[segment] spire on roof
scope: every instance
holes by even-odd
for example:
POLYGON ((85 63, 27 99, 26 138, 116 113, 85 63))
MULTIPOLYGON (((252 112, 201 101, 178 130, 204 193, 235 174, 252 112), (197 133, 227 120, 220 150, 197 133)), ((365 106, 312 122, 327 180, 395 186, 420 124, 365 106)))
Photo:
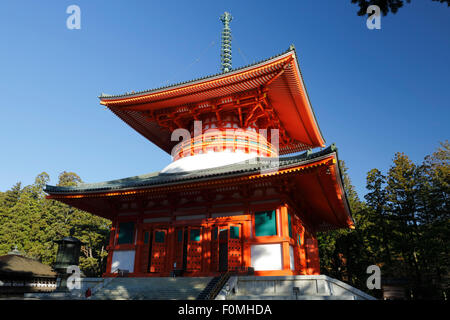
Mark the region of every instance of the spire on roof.
POLYGON ((7 253, 10 255, 21 255, 21 252, 17 249, 17 245, 16 244, 14 249, 15 250, 13 250, 7 253))
POLYGON ((222 72, 229 72, 232 68, 232 62, 231 39, 231 29, 229 28, 229 24, 233 18, 229 12, 224 12, 224 14, 220 16, 220 20, 221 20, 224 26, 222 33, 221 59, 221 66, 222 72))

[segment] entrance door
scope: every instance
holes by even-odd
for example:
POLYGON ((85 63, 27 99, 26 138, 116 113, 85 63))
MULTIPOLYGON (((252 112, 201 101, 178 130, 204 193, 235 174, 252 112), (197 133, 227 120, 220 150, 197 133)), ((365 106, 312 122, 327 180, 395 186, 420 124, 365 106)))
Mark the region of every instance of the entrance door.
POLYGON ((216 273, 219 269, 219 240, 218 231, 219 229, 217 225, 211 227, 211 271, 216 273))
POLYGON ((154 273, 162 272, 166 271, 166 258, 167 229, 153 229, 152 245, 150 265, 150 272, 156 272, 154 273))
POLYGON ((152 240, 152 233, 151 229, 144 229, 143 232, 144 241, 141 251, 141 256, 139 268, 142 273, 146 273, 149 272, 150 253, 152 246, 151 244, 152 240))
POLYGON ((242 224, 230 224, 228 232, 228 270, 233 271, 237 271, 241 268, 242 264, 242 224))
POLYGON ((229 230, 227 226, 222 226, 220 227, 219 228, 219 245, 218 243, 219 249, 219 272, 224 272, 228 271, 228 240, 229 236, 228 234, 229 230))
POLYGON ((187 239, 188 237, 187 246, 187 252, 186 271, 200 271, 202 262, 202 227, 187 227, 187 239))
POLYGON ((181 270, 186 270, 187 262, 187 256, 188 236, 188 232, 187 228, 180 227, 175 230, 176 232, 175 255, 174 266, 173 264, 174 269, 181 270))
POLYGON ((242 251, 243 247, 242 242, 242 224, 238 223, 231 223, 227 224, 213 226, 211 230, 211 270, 214 271, 224 272, 233 270, 236 271, 242 267, 242 251))

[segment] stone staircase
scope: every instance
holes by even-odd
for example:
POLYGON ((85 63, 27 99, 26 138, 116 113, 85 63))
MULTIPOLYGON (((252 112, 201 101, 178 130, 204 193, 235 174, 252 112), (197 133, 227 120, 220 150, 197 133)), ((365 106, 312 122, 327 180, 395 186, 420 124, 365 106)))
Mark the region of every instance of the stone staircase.
POLYGON ((234 276, 229 279, 228 283, 229 293, 223 290, 216 298, 216 300, 317 300, 376 300, 375 298, 343 282, 324 275, 306 275, 304 276, 234 276))
POLYGON ((203 291, 198 295, 197 300, 208 300, 211 293, 215 288, 219 282, 221 277, 219 276, 213 278, 212 279, 207 285, 203 291))
POLYGON ((129 278, 114 278, 105 285, 101 289, 96 291, 89 299, 92 300, 195 300, 205 289, 214 277, 159 277, 133 278, 129 278))
POLYGON ((81 289, 70 292, 35 293, 24 294, 25 299, 54 300, 85 300, 84 292, 91 287, 92 295, 88 300, 201 300, 214 299, 215 294, 218 293, 214 300, 376 300, 373 297, 343 282, 324 275, 284 276, 249 276, 223 275, 219 277, 158 277, 136 278, 129 277, 107 278, 85 278, 81 280, 81 289))

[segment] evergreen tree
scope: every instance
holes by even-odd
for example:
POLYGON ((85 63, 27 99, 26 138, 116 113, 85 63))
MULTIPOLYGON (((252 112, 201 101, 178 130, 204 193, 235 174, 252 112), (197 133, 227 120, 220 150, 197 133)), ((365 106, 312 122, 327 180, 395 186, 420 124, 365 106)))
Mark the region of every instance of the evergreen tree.
POLYGON ((345 281, 359 288, 365 289, 366 274, 366 270, 369 265, 375 264, 373 248, 369 237, 367 231, 372 223, 369 218, 369 210, 365 204, 361 202, 349 177, 345 163, 341 160, 340 165, 343 183, 351 211, 352 211, 357 230, 337 230, 329 232, 320 233, 318 236, 319 244, 319 251, 322 273, 327 274, 338 279, 345 281))
MULTIPOLYGON (((85 244, 82 248, 80 259, 80 268, 87 276, 99 276, 105 271, 106 245, 108 241, 110 222, 104 219, 74 208, 57 201, 45 199, 44 187, 49 180, 48 174, 44 172, 36 177, 34 184, 22 188, 20 183, 16 184, 9 190, 0 194, 0 255, 7 254, 16 244, 20 251, 33 258, 38 259, 47 264, 52 265, 56 259, 57 246, 54 241, 70 235, 73 229, 73 235, 81 240, 85 244)), ((81 182, 81 178, 73 172, 62 172, 59 177, 58 185, 65 186, 70 186, 81 182)))
POLYGON ((388 267, 392 265, 392 259, 390 245, 390 240, 392 236, 390 232, 391 228, 387 208, 387 197, 385 188, 386 178, 378 169, 371 169, 367 175, 367 183, 366 187, 369 192, 365 196, 371 215, 373 223, 370 231, 371 237, 376 244, 382 263, 387 265, 388 267))
POLYGON ((420 246, 420 236, 417 206, 417 193, 419 186, 419 181, 417 178, 417 167, 404 153, 396 153, 393 160, 393 164, 388 171, 386 188, 388 203, 391 219, 395 223, 393 236, 396 249, 402 262, 402 268, 406 270, 411 279, 414 283, 414 286, 418 286, 422 281, 421 277, 420 246))
POLYGON ((410 298, 444 298, 449 296, 450 262, 449 252, 450 234, 449 188, 450 184, 450 146, 447 140, 431 155, 426 157, 422 164, 416 165, 403 153, 395 154, 392 165, 385 176, 376 168, 368 172, 366 202, 359 201, 347 175, 345 165, 342 165, 344 185, 356 225, 355 231, 339 230, 318 235, 322 273, 341 279, 377 297, 381 297, 381 292, 366 289, 365 282, 368 276, 363 269, 372 264, 376 264, 382 268, 382 279, 409 280, 410 298))
POLYGON ((6 191, 3 198, 3 206, 7 208, 12 208, 16 203, 19 199, 21 194, 21 182, 17 182, 11 189, 11 190, 6 191))

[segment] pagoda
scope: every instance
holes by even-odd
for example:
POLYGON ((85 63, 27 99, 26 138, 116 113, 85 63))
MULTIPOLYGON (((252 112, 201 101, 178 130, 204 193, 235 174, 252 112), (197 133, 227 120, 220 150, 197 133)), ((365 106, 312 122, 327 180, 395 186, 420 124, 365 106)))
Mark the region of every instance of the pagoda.
POLYGON ((229 26, 231 15, 226 13, 220 17, 223 23, 221 58, 222 73, 203 78, 155 89, 118 95, 100 95, 100 103, 147 139, 172 156, 173 161, 160 171, 144 175, 98 183, 84 183, 69 187, 46 186, 47 199, 54 199, 112 221, 108 250, 106 277, 112 277, 122 270, 135 277, 180 275, 187 276, 216 276, 225 272, 266 276, 303 275, 315 275, 320 273, 317 233, 342 228, 353 228, 354 224, 345 193, 335 145, 326 146, 311 105, 300 70, 296 51, 293 46, 283 53, 252 65, 233 69, 231 62, 231 34, 229 26))

